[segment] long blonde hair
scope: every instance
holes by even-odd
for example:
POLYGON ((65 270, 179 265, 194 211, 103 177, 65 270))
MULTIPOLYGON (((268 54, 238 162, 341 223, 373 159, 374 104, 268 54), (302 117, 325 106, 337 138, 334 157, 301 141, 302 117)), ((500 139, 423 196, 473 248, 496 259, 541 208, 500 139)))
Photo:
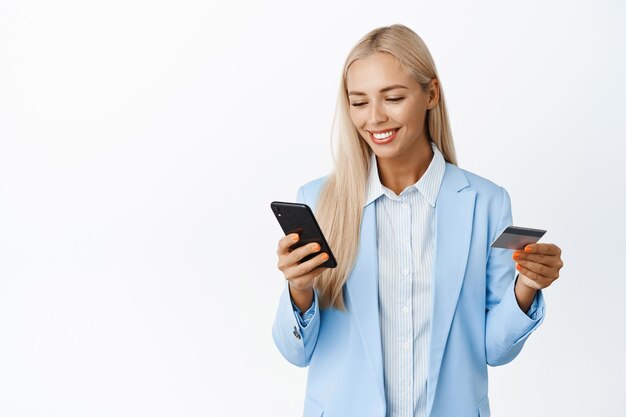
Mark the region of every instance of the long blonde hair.
MULTIPOLYGON (((356 259, 367 184, 369 162, 372 152, 370 147, 360 135, 350 118, 346 81, 348 68, 355 60, 364 58, 376 52, 388 53, 397 58, 405 71, 421 84, 422 90, 426 91, 432 78, 439 78, 431 55, 423 40, 413 31, 404 25, 396 24, 390 26, 377 28, 368 33, 353 47, 346 60, 342 74, 332 129, 332 136, 334 168, 320 192, 316 210, 316 216, 338 263, 336 268, 326 270, 317 277, 315 284, 320 300, 320 307, 324 308, 333 307, 340 310, 345 310, 343 287, 348 278, 356 259)), ((456 165, 456 159, 444 96, 439 82, 439 103, 427 112, 426 125, 429 138, 442 153, 446 161, 456 165)))

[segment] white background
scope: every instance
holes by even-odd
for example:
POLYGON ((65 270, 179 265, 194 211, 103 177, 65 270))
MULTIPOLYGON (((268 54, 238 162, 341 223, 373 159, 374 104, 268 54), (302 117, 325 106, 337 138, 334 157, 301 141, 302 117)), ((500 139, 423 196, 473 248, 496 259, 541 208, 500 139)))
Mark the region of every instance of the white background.
POLYGON ((547 316, 514 363, 490 370, 490 394, 493 416, 619 416, 626 406, 622 383, 626 367, 624 246, 626 105, 625 5, 617 1, 436 2, 346 1, 332 5, 316 2, 238 2, 113 0, 108 2, 0 0, 0 416, 301 416, 307 371, 288 364, 271 340, 271 327, 284 278, 276 266, 276 244, 282 233, 268 206, 272 200, 295 200, 298 185, 329 173, 331 162, 329 134, 341 69, 348 51, 369 29, 395 23, 405 24, 422 36, 433 54, 448 103, 460 166, 504 186, 512 196, 514 224, 549 229, 543 241, 560 245, 565 263, 560 279, 546 291, 547 316))

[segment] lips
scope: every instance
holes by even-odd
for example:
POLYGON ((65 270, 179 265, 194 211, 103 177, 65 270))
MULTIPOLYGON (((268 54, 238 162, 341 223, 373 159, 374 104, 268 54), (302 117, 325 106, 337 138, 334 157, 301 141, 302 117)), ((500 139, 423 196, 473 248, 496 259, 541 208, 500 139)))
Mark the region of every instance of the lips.
POLYGON ((371 140, 376 144, 382 145, 385 144, 389 143, 395 139, 400 128, 389 130, 384 131, 374 132, 368 131, 371 140), (380 139, 381 134, 391 132, 389 131, 393 131, 393 133, 392 134, 388 136, 386 135, 381 138, 380 139), (376 138, 374 135, 375 132, 377 136, 380 138, 376 138))
POLYGON ((380 134, 389 132, 395 130, 400 129, 398 128, 386 128, 388 129, 378 130, 367 130, 370 132, 376 134, 380 134))

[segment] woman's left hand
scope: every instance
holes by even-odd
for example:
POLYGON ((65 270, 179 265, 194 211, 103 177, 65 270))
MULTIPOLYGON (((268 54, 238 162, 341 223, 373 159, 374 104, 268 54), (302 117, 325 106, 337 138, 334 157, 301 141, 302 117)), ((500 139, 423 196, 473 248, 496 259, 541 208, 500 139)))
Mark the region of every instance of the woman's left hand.
POLYGON ((554 244, 548 243, 537 243, 524 246, 524 251, 514 251, 513 258, 517 263, 516 268, 520 274, 517 282, 535 290, 540 290, 549 286, 559 277, 559 271, 564 265, 561 259, 561 249, 554 244))

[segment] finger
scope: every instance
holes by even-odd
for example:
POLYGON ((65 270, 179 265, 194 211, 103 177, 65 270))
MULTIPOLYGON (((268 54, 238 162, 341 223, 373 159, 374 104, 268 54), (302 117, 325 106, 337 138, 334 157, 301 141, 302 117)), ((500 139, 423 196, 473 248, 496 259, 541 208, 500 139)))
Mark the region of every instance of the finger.
POLYGON ((530 261, 542 264, 548 266, 560 269, 563 265, 563 264, 560 258, 561 257, 550 255, 532 254, 519 251, 513 253, 512 257, 515 261, 522 260, 530 261))
POLYGON ((308 244, 295 249, 290 252, 279 254, 278 269, 284 272, 292 267, 297 265, 299 261, 308 255, 317 252, 321 249, 320 245, 316 242, 308 244))
POLYGON ((286 254, 287 262, 291 265, 297 264, 300 260, 309 255, 316 252, 320 251, 321 247, 319 243, 313 242, 295 249, 287 255, 286 254))
POLYGON ((527 274, 533 274, 530 272, 526 271, 522 268, 523 269, 518 269, 519 275, 518 279, 522 281, 526 286, 533 288, 536 290, 540 290, 550 285, 550 283, 546 284, 543 283, 542 280, 534 279, 530 278, 527 274))
POLYGON ((553 280, 548 279, 518 264, 516 267, 518 272, 529 280, 530 280, 529 284, 532 283, 531 286, 538 290, 545 288, 552 284, 553 280))
POLYGON ((284 271, 285 277, 288 280, 295 278, 301 277, 307 274, 311 271, 316 267, 322 264, 328 260, 328 254, 323 252, 301 264, 297 264, 289 267, 284 271))
POLYGON ((559 277, 559 273, 558 269, 541 264, 530 261, 520 260, 516 262, 527 270, 540 277, 553 280, 559 277))
POLYGON ((561 252, 560 248, 554 244, 548 243, 536 243, 534 244, 529 244, 524 247, 524 252, 529 253, 536 253, 546 255, 556 255, 560 256, 561 252))
POLYGON ((290 253, 289 249, 293 244, 298 242, 299 240, 299 236, 297 233, 293 233, 285 236, 279 240, 278 249, 277 251, 278 255, 284 255, 290 253))
POLYGON ((290 266, 285 272, 284 271, 286 279, 290 279, 302 276, 307 274, 311 271, 316 267, 319 266, 328 260, 328 254, 324 253, 321 253, 304 262, 290 266))

